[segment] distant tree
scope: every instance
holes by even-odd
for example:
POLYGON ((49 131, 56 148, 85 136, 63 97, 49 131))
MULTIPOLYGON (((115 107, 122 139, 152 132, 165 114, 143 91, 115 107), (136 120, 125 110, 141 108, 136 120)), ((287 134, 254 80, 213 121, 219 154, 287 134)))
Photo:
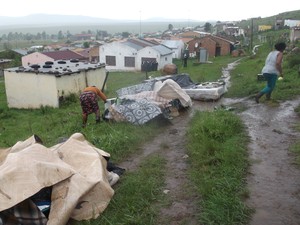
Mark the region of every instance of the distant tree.
POLYGON ((67 34, 66 35, 68 40, 71 36, 72 38, 72 35, 68 29, 67 32, 67 34))
POLYGON ((32 41, 33 37, 33 35, 29 33, 26 33, 25 35, 25 39, 28 41, 32 41))
POLYGON ((7 35, 5 34, 3 34, 2 37, 3 40, 7 40, 7 35))
POLYGON ((170 24, 168 26, 168 30, 171 31, 172 31, 174 27, 172 26, 174 25, 170 24))
POLYGON ((3 43, 3 46, 5 50, 9 50, 12 49, 12 45, 8 42, 4 42, 6 43, 3 43))
POLYGON ((90 47, 90 43, 88 42, 84 42, 83 45, 84 48, 89 48, 90 47))
POLYGON ((47 39, 47 35, 45 31, 43 31, 42 34, 42 39, 45 40, 47 39))
POLYGON ((14 39, 14 34, 11 32, 10 31, 7 37, 7 40, 10 41, 14 39))
POLYGON ((209 32, 211 31, 212 25, 210 23, 206 22, 204 25, 204 31, 209 32))
POLYGON ((37 40, 41 40, 42 39, 42 35, 39 31, 36 36, 36 38, 37 40))
POLYGON ((61 30, 58 32, 58 36, 57 37, 59 40, 63 39, 63 34, 61 30))
POLYGON ((121 36, 123 37, 121 38, 128 38, 130 34, 129 32, 122 32, 121 36))
POLYGON ((101 30, 97 30, 96 33, 96 39, 99 40, 103 40, 110 35, 107 33, 109 32, 101 30))

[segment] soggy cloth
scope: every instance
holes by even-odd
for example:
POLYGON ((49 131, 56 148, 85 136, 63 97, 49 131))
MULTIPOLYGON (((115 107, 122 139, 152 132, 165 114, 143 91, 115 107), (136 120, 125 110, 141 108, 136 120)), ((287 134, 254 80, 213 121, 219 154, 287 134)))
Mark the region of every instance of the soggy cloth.
MULTIPOLYGON (((10 211, 19 204, 33 196, 45 187, 52 187, 51 204, 47 225, 62 225, 66 224, 70 218, 80 221, 96 218, 103 212, 108 205, 114 193, 109 181, 109 173, 106 168, 107 164, 107 160, 110 156, 109 153, 97 148, 87 141, 82 134, 76 133, 64 142, 48 148, 37 142, 35 136, 33 136, 24 141, 20 141, 10 148, 6 149, 0 150, 0 218, 4 218, 4 214, 10 211)), ((32 224, 41 224, 33 222, 40 216, 38 215, 32 218, 32 224)), ((27 202, 27 206, 33 204, 27 202)))
MULTIPOLYGON (((129 122, 138 125, 144 124, 158 116, 163 114, 167 119, 169 115, 170 116, 168 112, 174 111, 174 108, 177 112, 182 106, 183 108, 192 106, 192 100, 180 86, 174 81, 169 79, 168 79, 162 82, 153 80, 148 82, 127 87, 117 90, 118 99, 108 106, 107 111, 105 118, 113 120, 117 122, 129 122), (179 101, 180 105, 173 103, 179 101), (174 107, 174 105, 178 105, 178 107, 174 107)), ((179 115, 179 112, 171 114, 174 115, 179 115)))

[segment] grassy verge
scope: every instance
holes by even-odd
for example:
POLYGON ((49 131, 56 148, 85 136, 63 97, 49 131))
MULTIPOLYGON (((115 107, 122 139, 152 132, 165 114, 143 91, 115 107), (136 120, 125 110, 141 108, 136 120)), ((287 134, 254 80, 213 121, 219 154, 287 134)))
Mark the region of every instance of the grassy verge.
POLYGON ((247 153, 247 139, 242 122, 237 116, 227 111, 221 110, 213 112, 198 112, 193 119, 188 134, 188 145, 191 167, 191 178, 197 186, 197 190, 202 199, 200 204, 201 212, 199 215, 199 219, 202 224, 221 224, 225 225, 240 224, 246 224, 252 211, 242 202, 247 195, 245 179, 248 166, 247 153))

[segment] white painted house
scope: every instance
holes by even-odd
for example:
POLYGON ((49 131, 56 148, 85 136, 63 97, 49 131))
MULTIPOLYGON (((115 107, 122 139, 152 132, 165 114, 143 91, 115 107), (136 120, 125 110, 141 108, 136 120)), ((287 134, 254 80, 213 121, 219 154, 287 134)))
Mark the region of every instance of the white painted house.
POLYGON ((106 64, 106 69, 109 71, 141 71, 143 61, 144 63, 149 61, 158 63, 158 69, 163 68, 164 64, 172 63, 172 50, 164 45, 158 45, 145 40, 134 39, 136 40, 128 40, 124 42, 114 42, 102 45, 99 50, 100 62, 106 64))
POLYGON ((115 41, 115 42, 105 44, 99 47, 99 61, 106 64, 106 69, 109 71, 135 71, 137 66, 136 61, 136 57, 138 49, 120 42, 115 41))
POLYGON ((107 73, 104 64, 93 64, 80 62, 77 60, 69 60, 67 61, 60 61, 48 62, 44 64, 37 64, 25 67, 19 67, 7 69, 4 71, 5 81, 5 86, 8 105, 9 108, 19 108, 32 109, 39 108, 43 106, 47 106, 57 108, 59 107, 60 100, 72 94, 80 95, 79 94, 85 87, 94 85, 103 90, 106 81, 107 73))
POLYGON ((171 56, 175 59, 181 59, 182 56, 184 51, 185 45, 183 41, 181 40, 164 40, 160 43, 166 46, 172 50, 173 52, 173 56, 171 56))
POLYGON ((166 64, 171 64, 172 62, 172 50, 163 45, 155 45, 157 46, 147 47, 146 47, 140 50, 137 54, 138 70, 142 70, 141 66, 143 62, 148 61, 156 62, 158 63, 157 70, 159 70, 163 68, 166 64))

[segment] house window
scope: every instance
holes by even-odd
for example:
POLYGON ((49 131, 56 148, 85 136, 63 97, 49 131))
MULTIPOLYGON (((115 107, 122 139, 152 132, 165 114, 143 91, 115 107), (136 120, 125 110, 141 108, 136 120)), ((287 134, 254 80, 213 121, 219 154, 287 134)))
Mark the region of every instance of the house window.
POLYGON ((169 58, 165 57, 165 61, 168 61, 168 59, 169 58))
POLYGON ((135 57, 125 57, 124 60, 125 60, 124 65, 125 63, 125 67, 135 67, 135 57))
POLYGON ((116 57, 114 56, 106 56, 106 64, 109 66, 116 66, 116 57))

